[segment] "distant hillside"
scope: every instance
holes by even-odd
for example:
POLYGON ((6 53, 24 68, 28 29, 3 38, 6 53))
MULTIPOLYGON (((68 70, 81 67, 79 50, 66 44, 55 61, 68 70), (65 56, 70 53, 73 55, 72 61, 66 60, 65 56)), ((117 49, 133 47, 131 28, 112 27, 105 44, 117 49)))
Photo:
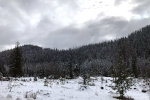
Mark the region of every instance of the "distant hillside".
MULTIPOLYGON (((41 68, 45 68, 43 70, 49 70, 53 68, 55 66, 57 66, 59 70, 65 68, 67 68, 68 63, 71 61, 73 65, 77 65, 81 70, 81 72, 87 72, 92 73, 93 71, 97 71, 96 74, 110 75, 111 71, 111 69, 114 65, 116 54, 118 49, 118 45, 119 45, 125 48, 124 52, 126 56, 125 57, 126 60, 128 64, 128 67, 131 67, 131 60, 134 54, 135 57, 136 55, 137 61, 137 65, 139 69, 141 74, 144 73, 145 69, 150 67, 150 25, 147 26, 139 30, 132 33, 126 38, 122 38, 117 40, 106 42, 96 44, 92 44, 73 49, 65 50, 50 49, 48 48, 45 49, 37 46, 29 45, 25 45, 20 47, 22 51, 23 55, 24 63, 24 71, 28 76, 29 72, 33 74, 30 75, 36 74, 34 73, 38 74, 39 69, 41 72, 41 68), (33 70, 34 67, 36 66, 36 71, 35 69, 33 70)), ((12 51, 13 50, 8 50, 0 53, 0 65, 1 67, 5 66, 5 68, 9 68, 9 57, 12 51)))

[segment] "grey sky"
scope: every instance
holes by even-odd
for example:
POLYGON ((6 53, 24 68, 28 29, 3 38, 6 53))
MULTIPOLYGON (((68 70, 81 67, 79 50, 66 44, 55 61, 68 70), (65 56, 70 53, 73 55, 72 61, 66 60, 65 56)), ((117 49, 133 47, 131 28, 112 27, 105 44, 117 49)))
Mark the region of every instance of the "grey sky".
POLYGON ((96 43, 100 42, 114 39, 129 35, 131 32, 144 26, 150 24, 150 0, 0 0, 0 50, 4 50, 13 46, 17 40, 22 44, 32 44, 37 45, 48 48, 52 48, 65 49, 79 46, 91 43, 96 43))

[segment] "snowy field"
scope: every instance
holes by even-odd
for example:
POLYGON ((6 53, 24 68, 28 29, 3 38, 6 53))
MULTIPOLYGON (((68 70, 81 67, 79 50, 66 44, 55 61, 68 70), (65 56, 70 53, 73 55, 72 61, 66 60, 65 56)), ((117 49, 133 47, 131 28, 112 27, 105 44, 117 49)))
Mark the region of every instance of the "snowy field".
MULTIPOLYGON (((83 88, 82 82, 83 82, 82 78, 75 79, 71 80, 59 81, 61 80, 48 80, 48 86, 44 86, 44 79, 38 79, 38 81, 34 81, 33 78, 21 78, 17 81, 10 82, 6 81, 0 82, 0 100, 118 100, 112 97, 115 96, 117 96, 116 92, 112 90, 110 86, 112 85, 111 78, 105 77, 103 81, 102 81, 101 77, 96 77, 98 78, 91 78, 94 79, 90 82, 90 86, 87 87, 87 89, 83 88), (100 88, 103 87, 104 89, 100 88)), ((135 85, 133 86, 131 90, 126 93, 126 96, 134 98, 134 100, 150 100, 150 95, 147 91, 147 93, 143 93, 142 90, 148 89, 143 82, 143 80, 137 80, 135 85)))

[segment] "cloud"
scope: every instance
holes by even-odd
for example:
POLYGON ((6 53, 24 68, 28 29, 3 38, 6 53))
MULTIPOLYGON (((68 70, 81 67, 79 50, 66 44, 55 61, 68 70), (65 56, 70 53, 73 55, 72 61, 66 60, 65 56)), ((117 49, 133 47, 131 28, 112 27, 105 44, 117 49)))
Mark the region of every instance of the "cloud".
POLYGON ((150 18, 150 13, 149 15, 150 11, 150 8, 149 3, 150 5, 150 0, 134 0, 134 3, 137 3, 138 5, 134 10, 133 8, 133 12, 140 15, 145 16, 149 16, 150 18))
POLYGON ((124 0, 115 0, 114 4, 116 5, 120 5, 124 0))
POLYGON ((129 2, 131 0, 127 0, 128 2, 122 0, 112 0, 110 3, 110 0, 87 0, 71 0, 0 0, 0 41, 0 50, 8 48, 12 48, 16 41, 20 41, 21 44, 32 44, 39 45, 43 47, 65 49, 73 47, 77 47, 83 45, 91 43, 96 43, 104 41, 118 38, 129 35, 133 31, 142 27, 150 23, 149 19, 149 9, 150 0, 134 0, 131 2, 129 2), (132 4, 135 5, 137 6, 132 6, 132 4))
POLYGON ((76 47, 91 43, 97 43, 108 40, 116 39, 118 38, 127 36, 132 32, 150 23, 150 21, 149 19, 135 20, 131 20, 130 22, 122 18, 118 17, 109 17, 102 20, 96 20, 87 22, 84 26, 78 28, 76 25, 68 26, 53 32, 46 37, 42 39, 41 40, 42 45, 46 47, 57 48, 62 49, 62 48, 64 49, 72 47, 76 47), (43 40, 45 41, 42 41, 43 40))
MULTIPOLYGON (((135 5, 132 10, 132 13, 136 14, 142 17, 150 17, 150 13, 149 15, 150 11, 150 8, 149 3, 150 5, 150 0, 134 0, 130 1, 130 3, 135 5)), ((124 3, 128 1, 120 0, 115 0, 115 4, 117 5, 121 5, 119 4, 124 3)))
POLYGON ((66 20, 68 15, 72 13, 69 12, 74 12, 73 9, 74 11, 77 7, 76 0, 52 0, 54 1, 46 0, 4 0, 0 0, 0 25, 0 44, 1 48, 6 47, 10 46, 8 45, 13 45, 16 41, 20 41, 22 43, 36 43, 33 41, 36 41, 36 38, 40 38, 41 36, 45 35, 51 31, 52 31, 59 28, 65 24, 66 25, 68 24, 67 20, 66 20), (62 21, 66 21, 66 23, 62 23, 64 22, 62 21), (68 9, 67 12, 64 10, 68 9), (33 39, 34 37, 34 40, 30 40, 33 39))

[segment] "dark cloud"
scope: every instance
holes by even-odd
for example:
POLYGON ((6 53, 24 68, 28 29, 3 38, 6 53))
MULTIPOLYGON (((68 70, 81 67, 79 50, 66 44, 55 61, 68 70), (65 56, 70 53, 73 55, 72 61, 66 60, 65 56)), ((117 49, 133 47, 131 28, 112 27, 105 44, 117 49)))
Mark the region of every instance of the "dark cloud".
MULTIPOLYGON (((133 31, 142 27, 150 23, 150 18, 133 19, 129 20, 124 19, 121 17, 113 17, 107 16, 106 17, 105 12, 100 12, 97 19, 89 20, 83 24, 80 25, 76 24, 75 20, 72 18, 79 12, 83 10, 84 9, 80 9, 79 2, 79 0, 0 0, 0 50, 4 49, 4 48, 14 44, 16 41, 20 41, 22 45, 23 44, 29 44, 29 43, 42 46, 44 47, 64 49, 83 45, 91 43, 96 43, 112 39, 119 38, 123 36, 127 36, 129 34, 133 31), (105 19, 100 19, 103 17, 105 19)), ((149 8, 150 1, 148 0, 133 0, 132 3, 136 3, 139 5, 134 8, 133 8, 132 12, 136 14, 142 15, 149 12, 150 6, 149 8)), ((124 2, 126 2, 122 0, 116 0, 114 4, 118 5, 124 2)))
POLYGON ((146 14, 150 14, 150 0, 134 0, 133 2, 138 4, 138 6, 133 9, 133 12, 141 15, 146 14))
POLYGON ((108 40, 109 39, 114 39, 127 36, 132 32, 150 23, 150 20, 148 19, 138 20, 125 21, 127 20, 117 17, 109 17, 102 20, 96 21, 98 20, 92 21, 91 21, 85 24, 86 25, 81 28, 78 28, 74 26, 74 25, 63 28, 59 30, 55 31, 48 36, 44 39, 42 39, 41 43, 43 43, 42 45, 46 47, 56 48, 63 49, 61 48, 65 49, 67 48, 79 46, 91 43, 96 43, 108 40))
MULTIPOLYGON (((11 45, 13 45, 16 41, 20 41, 22 43, 30 43, 41 44, 35 40, 45 35, 54 30, 60 27, 59 23, 57 23, 57 18, 55 18, 62 14, 57 14, 57 9, 65 9, 69 8, 70 11, 75 9, 77 8, 77 4, 76 1, 78 0, 52 0, 54 1, 46 0, 0 0, 0 24, 0 47, 3 48, 6 46, 11 45), (36 22, 36 13, 37 15, 39 14, 40 19, 36 23, 35 26, 31 26, 32 20, 34 25, 34 19, 36 22)), ((69 15, 69 10, 68 13, 69 15)))

